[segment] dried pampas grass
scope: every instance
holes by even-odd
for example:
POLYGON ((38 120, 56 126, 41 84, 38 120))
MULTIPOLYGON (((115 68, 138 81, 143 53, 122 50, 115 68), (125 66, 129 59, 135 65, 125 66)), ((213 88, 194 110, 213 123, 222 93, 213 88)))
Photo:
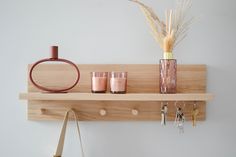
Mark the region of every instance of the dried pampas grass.
MULTIPOLYGON (((163 50, 164 52, 168 53, 172 53, 173 50, 175 46, 179 44, 186 36, 189 29, 189 27, 192 23, 194 18, 186 19, 187 13, 191 7, 193 5, 192 4, 191 0, 177 0, 177 5, 175 9, 173 10, 166 10, 165 15, 165 22, 160 20, 160 19, 151 8, 146 5, 138 0, 129 0, 139 5, 140 8, 145 16, 150 27, 152 32, 153 37, 163 50)), ((171 56, 173 55, 169 55, 167 56, 171 56)))

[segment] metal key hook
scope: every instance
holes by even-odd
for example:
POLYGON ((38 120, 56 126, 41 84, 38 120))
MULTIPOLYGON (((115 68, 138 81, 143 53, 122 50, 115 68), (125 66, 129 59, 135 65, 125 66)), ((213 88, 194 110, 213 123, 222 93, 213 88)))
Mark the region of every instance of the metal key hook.
POLYGON ((168 101, 161 101, 161 104, 166 105, 168 105, 168 101))
POLYGON ((161 111, 165 113, 167 113, 168 109, 168 102, 161 102, 161 111))
POLYGON ((183 106, 182 104, 178 104, 178 101, 175 101, 175 106, 177 110, 180 109, 180 110, 184 110, 186 106, 186 103, 183 101, 182 100, 183 106))
POLYGON ((193 109, 197 109, 198 107, 197 101, 194 101, 193 108, 193 109))

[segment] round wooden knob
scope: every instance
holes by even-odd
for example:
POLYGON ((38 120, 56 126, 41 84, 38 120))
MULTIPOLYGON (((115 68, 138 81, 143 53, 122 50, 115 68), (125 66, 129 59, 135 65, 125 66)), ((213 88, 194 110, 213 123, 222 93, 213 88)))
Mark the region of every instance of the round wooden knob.
POLYGON ((108 112, 104 109, 101 109, 99 112, 101 116, 105 116, 107 113, 108 112))
POLYGON ((46 109, 42 108, 41 107, 40 112, 42 115, 46 113, 46 109))
POLYGON ((137 116, 139 113, 140 112, 136 109, 132 109, 131 111, 132 115, 137 116))

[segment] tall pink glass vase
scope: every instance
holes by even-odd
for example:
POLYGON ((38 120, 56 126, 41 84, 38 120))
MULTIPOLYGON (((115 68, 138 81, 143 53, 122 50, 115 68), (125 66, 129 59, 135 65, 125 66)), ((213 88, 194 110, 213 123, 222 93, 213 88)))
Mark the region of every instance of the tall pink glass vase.
POLYGON ((177 60, 175 59, 160 59, 159 69, 160 73, 159 80, 160 93, 163 94, 172 94, 176 93, 177 87, 177 60))

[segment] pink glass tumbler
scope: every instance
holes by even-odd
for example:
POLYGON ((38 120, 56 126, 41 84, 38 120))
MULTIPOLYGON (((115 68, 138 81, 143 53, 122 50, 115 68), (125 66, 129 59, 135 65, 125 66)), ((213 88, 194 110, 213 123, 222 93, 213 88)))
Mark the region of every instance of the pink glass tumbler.
POLYGON ((111 72, 110 75, 110 92, 114 94, 122 94, 126 93, 127 89, 127 72, 111 72))
POLYGON ((105 93, 107 88, 107 79, 108 73, 106 72, 91 72, 91 89, 92 93, 105 93))

